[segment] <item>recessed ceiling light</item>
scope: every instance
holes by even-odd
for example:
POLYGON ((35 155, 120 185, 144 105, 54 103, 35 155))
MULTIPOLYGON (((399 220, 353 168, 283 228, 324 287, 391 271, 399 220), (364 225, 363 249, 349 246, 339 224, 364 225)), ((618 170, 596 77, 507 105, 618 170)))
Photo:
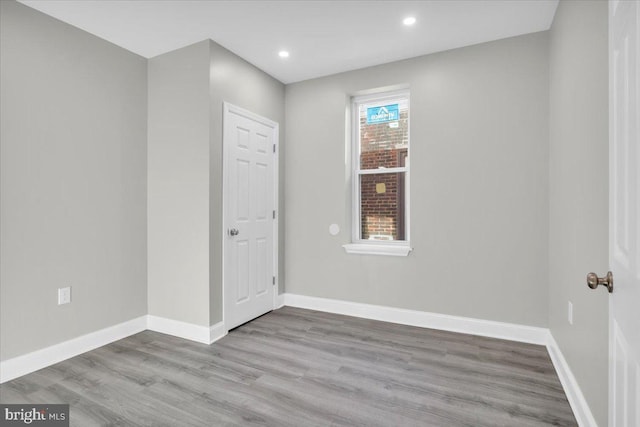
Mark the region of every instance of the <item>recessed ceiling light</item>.
POLYGON ((279 57, 284 58, 288 58, 289 56, 289 52, 284 50, 283 50, 278 53, 279 57))
POLYGON ((416 22, 416 18, 411 16, 412 17, 407 17, 403 20, 403 24, 406 26, 411 26, 415 24, 416 22))

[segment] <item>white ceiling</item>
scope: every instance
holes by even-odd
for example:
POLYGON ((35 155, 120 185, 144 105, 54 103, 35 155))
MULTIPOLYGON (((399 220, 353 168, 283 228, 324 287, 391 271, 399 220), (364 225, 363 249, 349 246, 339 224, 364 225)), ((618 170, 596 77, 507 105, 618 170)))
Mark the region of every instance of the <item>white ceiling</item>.
POLYGON ((293 1, 133 0, 20 0, 25 4, 140 55, 148 58, 210 38, 284 83, 289 83, 493 40, 549 29, 559 0, 490 0, 388 1, 315 1, 301 0, 293 1), (401 20, 409 15, 417 17, 417 23, 412 27, 403 26, 401 20), (287 49, 291 55, 288 59, 278 58, 278 51, 287 49))

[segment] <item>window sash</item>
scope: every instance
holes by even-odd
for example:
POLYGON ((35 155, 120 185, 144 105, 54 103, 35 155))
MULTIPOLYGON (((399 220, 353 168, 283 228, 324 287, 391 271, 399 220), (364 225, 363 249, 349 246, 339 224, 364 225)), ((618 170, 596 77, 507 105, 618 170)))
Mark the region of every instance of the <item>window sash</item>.
POLYGON ((408 172, 408 168, 409 167, 406 166, 402 167, 389 168, 377 169, 361 169, 357 171, 357 174, 361 175, 378 174, 384 174, 399 173, 408 172))
POLYGON ((410 242, 410 165, 411 140, 409 130, 407 130, 408 134, 407 155, 406 165, 402 167, 366 169, 361 169, 361 160, 360 107, 388 103, 405 99, 409 105, 408 121, 410 125, 410 99, 408 90, 395 92, 354 97, 352 100, 351 109, 352 136, 351 140, 352 170, 351 176, 352 180, 352 243, 366 245, 377 245, 408 246, 410 242), (394 173, 404 173, 405 179, 404 222, 404 240, 372 240, 362 239, 361 205, 362 201, 361 187, 360 183, 362 175, 383 174, 392 174, 394 173))

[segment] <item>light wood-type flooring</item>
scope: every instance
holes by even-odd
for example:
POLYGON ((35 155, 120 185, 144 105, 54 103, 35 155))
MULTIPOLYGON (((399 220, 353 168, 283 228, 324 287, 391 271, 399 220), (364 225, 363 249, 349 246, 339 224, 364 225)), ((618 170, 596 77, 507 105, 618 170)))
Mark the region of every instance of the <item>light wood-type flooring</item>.
POLYGON ((0 386, 0 403, 70 403, 72 426, 258 426, 518 426, 577 425, 545 347, 502 340, 407 326, 300 309, 285 307, 267 314, 230 332, 227 336, 209 346, 149 331, 143 332, 6 383, 0 386))

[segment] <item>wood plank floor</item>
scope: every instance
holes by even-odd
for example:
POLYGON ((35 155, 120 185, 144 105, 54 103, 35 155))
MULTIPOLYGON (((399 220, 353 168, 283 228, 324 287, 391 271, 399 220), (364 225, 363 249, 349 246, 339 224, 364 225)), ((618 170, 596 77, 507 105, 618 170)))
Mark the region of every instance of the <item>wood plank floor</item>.
POLYGON ((153 332, 146 331, 9 382, 0 386, 0 403, 70 403, 72 426, 216 426, 220 425, 317 426, 576 426, 576 422, 545 347, 394 324, 293 308, 284 307, 231 331, 228 336, 209 346, 153 332))

